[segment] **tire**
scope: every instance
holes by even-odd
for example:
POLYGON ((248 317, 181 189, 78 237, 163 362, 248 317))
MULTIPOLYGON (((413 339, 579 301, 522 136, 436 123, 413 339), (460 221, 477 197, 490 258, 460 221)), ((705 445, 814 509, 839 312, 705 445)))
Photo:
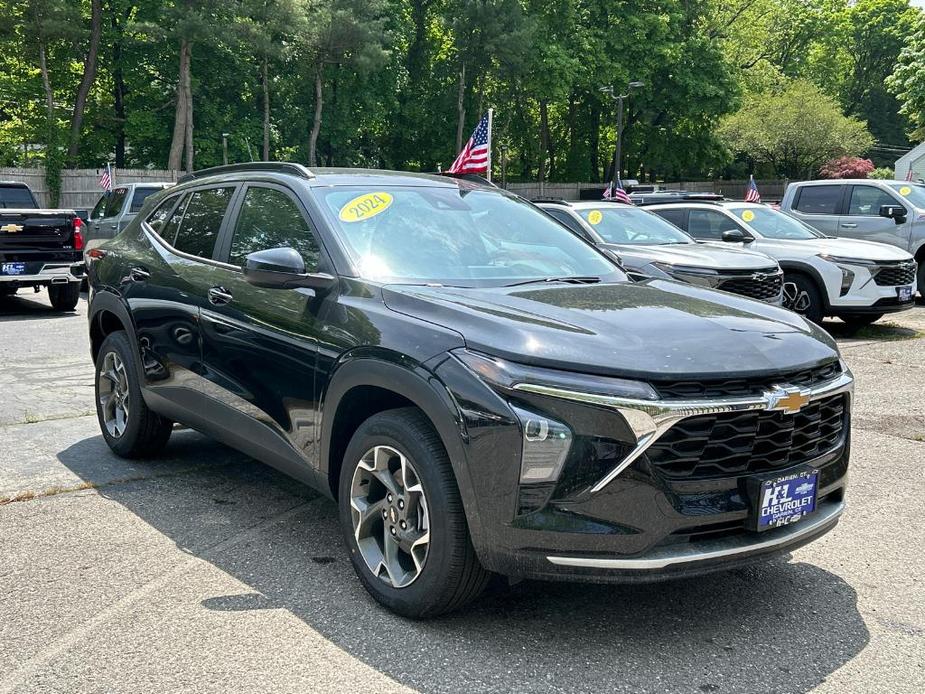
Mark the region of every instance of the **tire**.
POLYGON ((883 317, 886 314, 880 313, 882 314, 865 314, 845 316, 841 316, 842 320, 847 324, 848 330, 852 333, 857 331, 872 324, 883 317))
POLYGON ((785 288, 785 307, 789 308, 802 315, 812 322, 820 324, 825 316, 825 307, 822 294, 816 282, 806 275, 799 273, 787 273, 784 278, 785 288), (787 291, 790 284, 790 292, 787 291))
POLYGON ((491 576, 479 563, 470 539, 463 506, 448 456, 437 434, 425 416, 417 408, 400 408, 373 415, 357 429, 346 450, 339 481, 339 505, 341 526, 354 568, 361 582, 374 599, 397 614, 411 618, 432 617, 458 609, 475 599, 484 589, 491 576), (396 549, 397 570, 391 571, 385 566, 383 547, 388 543, 387 530, 395 527, 397 537, 407 546, 423 539, 421 518, 425 520, 429 541, 423 554, 417 546, 418 561, 408 552, 396 549), (354 496, 377 509, 369 513, 359 542, 354 527, 354 518, 359 516, 352 502, 354 496), (381 472, 396 485, 395 471, 406 470, 394 496, 386 496, 390 488, 363 465, 376 465, 377 461, 383 461, 381 472), (369 566, 370 557, 379 559, 377 573, 369 566))
POLYGON ((921 299, 925 300, 925 258, 920 262, 917 269, 917 288, 921 299))
POLYGON ((73 311, 79 301, 80 289, 80 283, 75 281, 64 284, 49 285, 48 289, 49 299, 54 310, 59 311, 73 311))
POLYGON ((149 409, 142 398, 138 376, 137 359, 124 331, 116 331, 107 336, 100 348, 96 362, 95 395, 98 420, 102 434, 111 450, 121 457, 134 459, 152 457, 158 454, 168 442, 173 427, 172 423, 149 409), (110 405, 109 395, 114 395, 123 404, 123 417, 117 417, 117 407, 110 405))

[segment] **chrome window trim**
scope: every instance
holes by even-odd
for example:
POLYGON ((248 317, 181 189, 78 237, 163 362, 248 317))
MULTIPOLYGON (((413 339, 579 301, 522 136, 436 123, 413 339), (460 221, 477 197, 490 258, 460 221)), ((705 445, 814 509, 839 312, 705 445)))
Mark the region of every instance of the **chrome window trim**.
POLYGON ((558 566, 599 569, 622 570, 658 570, 674 565, 728 558, 743 554, 770 549, 792 542, 821 530, 826 531, 835 525, 845 506, 844 501, 826 504, 810 517, 797 523, 770 531, 767 539, 752 542, 754 535, 740 535, 699 543, 678 544, 656 549, 653 553, 646 557, 622 559, 593 557, 546 556, 549 562, 558 566))
MULTIPOLYGON (((529 383, 519 383, 513 386, 513 390, 614 409, 624 418, 637 439, 635 447, 621 462, 591 488, 592 494, 600 491, 616 478, 674 425, 684 419, 696 416, 758 410, 773 410, 770 391, 761 396, 726 397, 698 400, 675 400, 671 399, 650 401, 574 391, 561 388, 529 383)), ((811 401, 842 393, 852 394, 854 381, 850 371, 845 370, 835 378, 809 389, 796 389, 811 401)), ((787 387, 785 382, 779 387, 787 387)))

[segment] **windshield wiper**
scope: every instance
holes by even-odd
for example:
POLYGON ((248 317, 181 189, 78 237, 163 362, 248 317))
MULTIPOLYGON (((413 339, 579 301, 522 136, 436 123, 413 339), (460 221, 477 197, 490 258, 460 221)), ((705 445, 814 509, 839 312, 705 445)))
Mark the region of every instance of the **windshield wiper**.
POLYGON ((540 278, 516 282, 511 284, 503 285, 507 287, 512 287, 532 284, 537 283, 559 283, 582 284, 592 284, 601 282, 601 278, 597 276, 564 276, 562 277, 540 278))

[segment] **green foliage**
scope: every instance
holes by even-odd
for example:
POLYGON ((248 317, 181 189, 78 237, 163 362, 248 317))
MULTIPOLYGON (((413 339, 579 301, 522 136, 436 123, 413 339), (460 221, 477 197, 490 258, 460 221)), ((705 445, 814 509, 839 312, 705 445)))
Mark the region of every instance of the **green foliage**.
POLYGON ((719 129, 720 136, 730 149, 755 161, 769 163, 777 174, 789 178, 812 177, 823 163, 836 157, 861 154, 870 148, 874 141, 863 122, 843 115, 837 102, 824 94, 812 83, 796 79, 778 93, 752 95, 740 111, 724 119, 719 129))
POLYGON ((910 121, 912 128, 911 136, 917 140, 925 139, 925 17, 920 14, 916 20, 914 29, 900 54, 895 70, 887 82, 887 86, 897 97, 901 105, 900 112, 910 121))
POLYGON ((894 179, 894 172, 893 168, 887 167, 877 167, 868 174, 868 178, 874 179, 889 180, 894 179))

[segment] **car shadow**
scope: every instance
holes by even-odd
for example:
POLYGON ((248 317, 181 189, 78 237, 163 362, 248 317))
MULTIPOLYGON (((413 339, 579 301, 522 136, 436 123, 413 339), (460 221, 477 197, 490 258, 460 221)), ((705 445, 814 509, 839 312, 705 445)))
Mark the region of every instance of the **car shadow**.
POLYGON ((375 604, 356 579, 339 533, 335 504, 274 471, 191 431, 173 439, 159 460, 127 463, 111 455, 98 435, 63 449, 57 457, 64 465, 192 555, 204 559, 249 587, 240 593, 208 597, 200 603, 205 609, 226 612, 285 609, 349 654, 399 682, 424 692, 470 691, 806 692, 857 655, 870 640, 853 588, 840 577, 813 564, 780 559, 730 572, 662 583, 609 586, 525 581, 509 588, 497 588, 461 612, 431 621, 412 622, 395 616, 375 604), (260 521, 265 525, 239 543, 223 543, 222 552, 214 549, 225 537, 216 534, 251 528, 260 521), (120 464, 130 473, 120 477, 120 464))
MULTIPOLYGON (((80 304, 74 311, 57 311, 52 308, 48 300, 47 290, 35 294, 29 287, 12 296, 0 296, 0 322, 42 319, 61 319, 70 318, 78 315, 80 304)), ((86 300, 87 294, 81 293, 81 302, 86 300)))

